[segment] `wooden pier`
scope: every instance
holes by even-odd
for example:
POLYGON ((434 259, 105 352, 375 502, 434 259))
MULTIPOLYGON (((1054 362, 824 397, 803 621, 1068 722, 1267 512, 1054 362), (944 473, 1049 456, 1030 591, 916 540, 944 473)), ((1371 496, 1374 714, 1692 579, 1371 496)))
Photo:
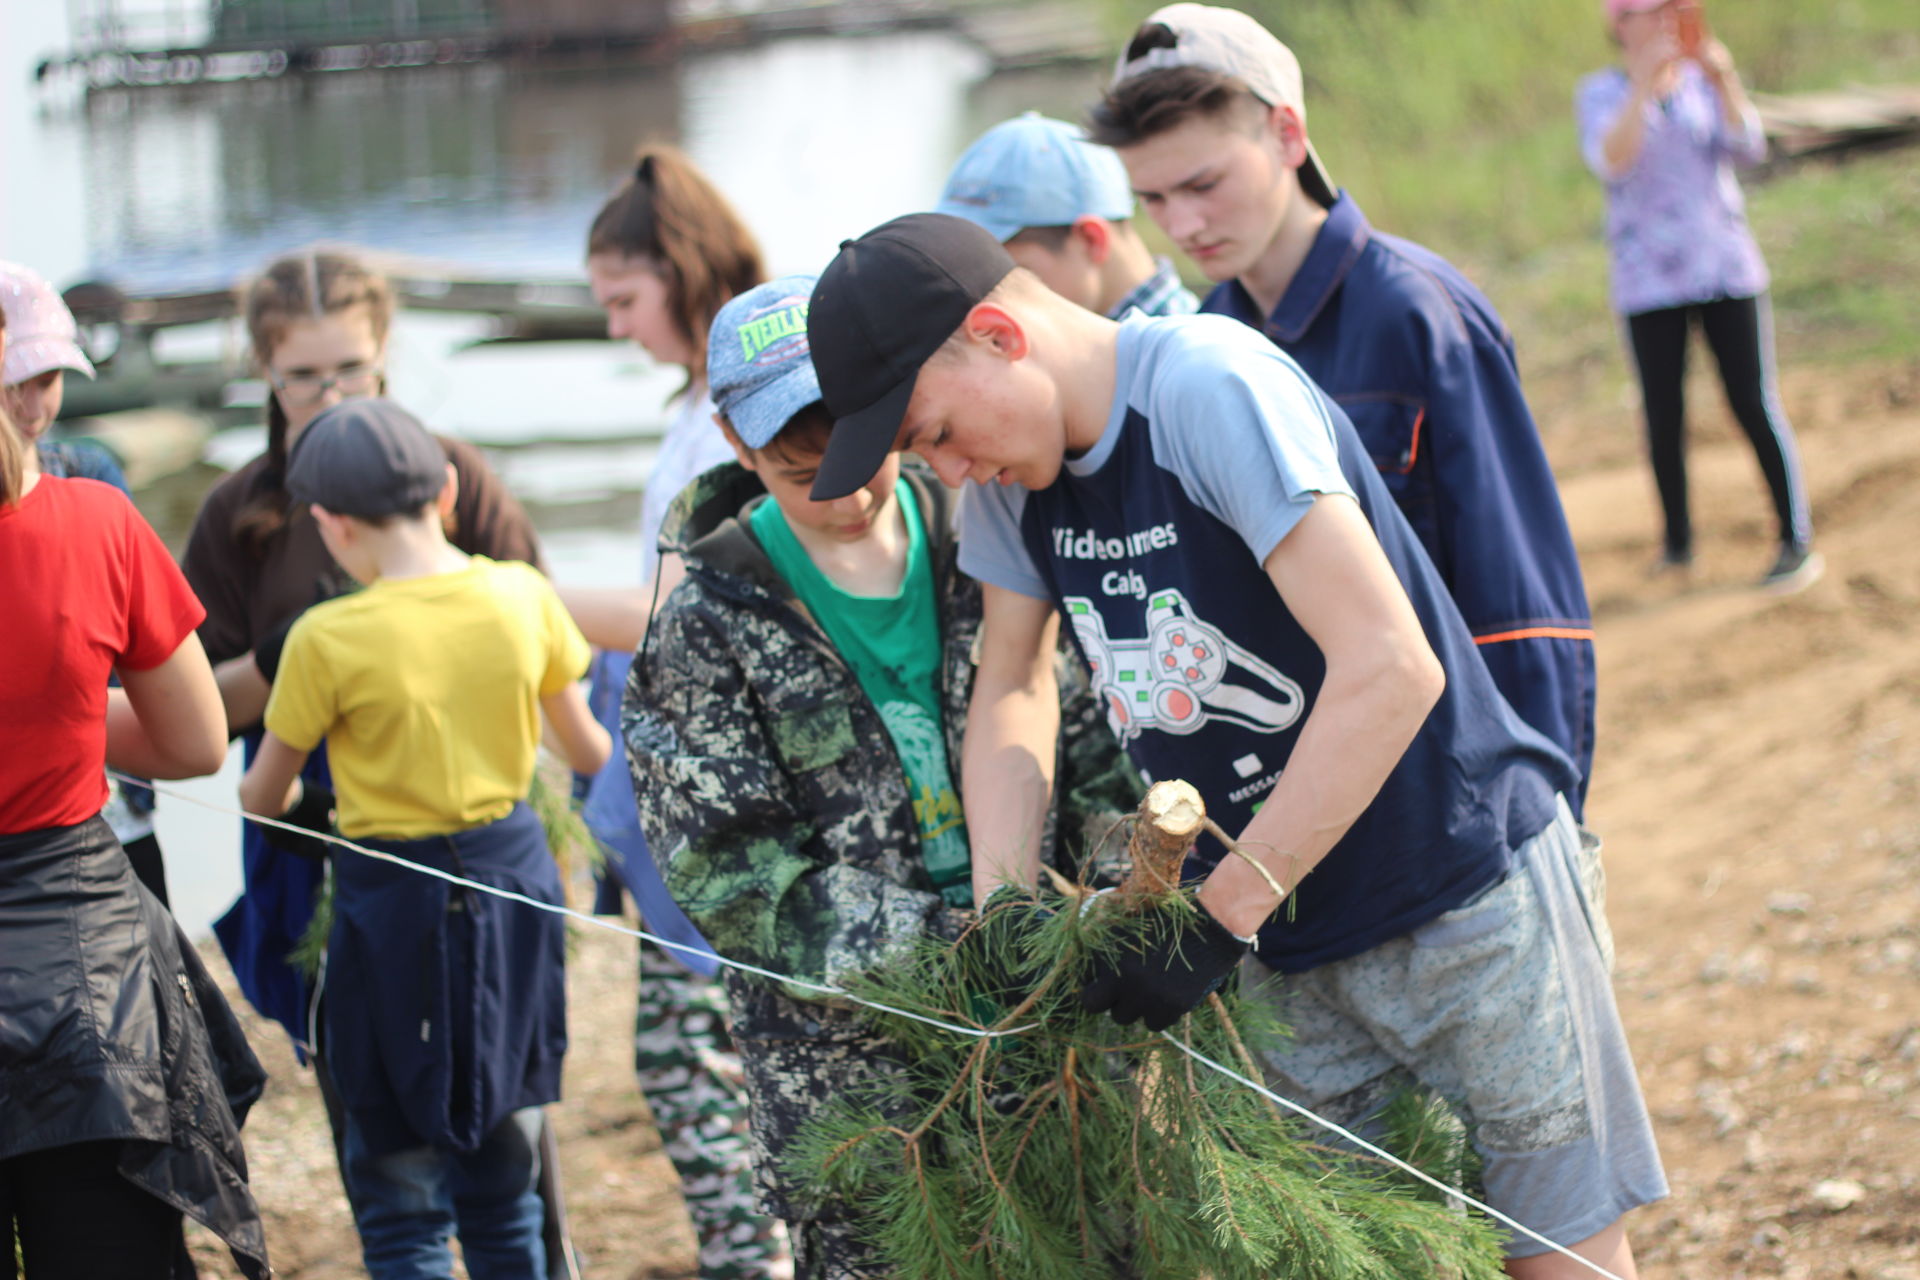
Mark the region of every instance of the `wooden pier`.
MULTIPOLYGON (((161 363, 154 355, 154 340, 163 329, 231 321, 240 315, 239 287, 129 295, 105 282, 84 282, 63 293, 101 375, 94 381, 68 379, 66 412, 70 416, 87 416, 164 404, 216 407, 228 382, 248 375, 237 352, 218 360, 161 363)), ((490 316, 494 325, 486 341, 596 340, 606 337, 606 319, 584 283, 570 280, 501 279, 479 275, 451 266, 346 246, 315 246, 342 249, 385 273, 402 308, 490 316)))
POLYGON ((1872 150, 1920 143, 1920 87, 1849 88, 1788 95, 1755 93, 1753 97, 1769 138, 1772 168, 1856 150, 1872 150))
POLYGON ((951 29, 980 46, 1000 70, 1106 59, 1112 42, 1087 6, 1067 0, 1030 4, 984 3, 957 7, 928 0, 823 0, 817 3, 788 3, 675 19, 668 0, 199 0, 208 16, 206 38, 189 41, 188 0, 172 0, 164 12, 124 10, 125 0, 68 0, 79 12, 70 50, 38 64, 37 81, 79 76, 89 90, 151 87, 500 61, 576 64, 583 62, 660 60, 690 49, 725 47, 795 35, 850 35, 922 29, 951 29))

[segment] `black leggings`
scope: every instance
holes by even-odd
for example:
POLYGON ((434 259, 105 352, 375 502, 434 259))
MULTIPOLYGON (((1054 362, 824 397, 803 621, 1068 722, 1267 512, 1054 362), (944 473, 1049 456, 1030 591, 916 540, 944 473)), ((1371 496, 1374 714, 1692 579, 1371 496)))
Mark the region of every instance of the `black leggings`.
POLYGON ((1751 443, 1770 492, 1783 544, 1809 545, 1812 534, 1808 504, 1793 433, 1779 403, 1774 376, 1770 310, 1763 296, 1701 303, 1637 313, 1627 317, 1631 345, 1641 384, 1651 464, 1666 520, 1665 548, 1671 556, 1690 555, 1692 542, 1685 467, 1684 380, 1690 325, 1696 316, 1718 365, 1730 408, 1751 443))
POLYGON ((0 1159, 0 1278, 16 1276, 12 1236, 16 1222, 27 1280, 175 1280, 195 1274, 185 1250, 181 1212, 154 1197, 117 1173, 120 1141, 90 1141, 0 1159))

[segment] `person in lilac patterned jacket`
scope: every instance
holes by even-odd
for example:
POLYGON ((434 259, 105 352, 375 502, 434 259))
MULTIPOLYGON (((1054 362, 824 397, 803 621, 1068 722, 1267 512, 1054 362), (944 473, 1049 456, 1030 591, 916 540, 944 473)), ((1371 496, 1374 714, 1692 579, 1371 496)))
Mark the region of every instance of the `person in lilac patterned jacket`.
POLYGON ((1761 586, 1788 592, 1810 585, 1821 574, 1822 560, 1813 550, 1808 500, 1793 434, 1780 405, 1775 377, 1767 269, 1747 224, 1743 197, 1733 170, 1764 159, 1767 139, 1725 46, 1700 29, 1700 7, 1675 0, 1605 0, 1622 63, 1584 78, 1575 97, 1583 159, 1606 185, 1613 307, 1624 316, 1642 391, 1651 462, 1665 520, 1665 544, 1655 572, 1686 571, 1693 555, 1684 456, 1684 371, 1690 329, 1697 320, 1719 367, 1730 406, 1754 449, 1779 523, 1779 551, 1761 586))

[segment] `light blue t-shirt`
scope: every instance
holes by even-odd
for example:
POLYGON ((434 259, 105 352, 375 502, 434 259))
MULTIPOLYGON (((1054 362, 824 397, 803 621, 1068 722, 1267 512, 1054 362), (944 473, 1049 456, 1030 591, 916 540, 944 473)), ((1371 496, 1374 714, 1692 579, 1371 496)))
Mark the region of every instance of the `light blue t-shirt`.
MULTIPOLYGON (((1096 446, 1064 464, 1067 475, 1083 478, 1097 474, 1111 458, 1130 415, 1143 419, 1151 435, 1153 461, 1180 482, 1187 498, 1234 529, 1260 564, 1311 507, 1315 493, 1354 493, 1340 471, 1332 424, 1320 393, 1294 361, 1256 331, 1227 317, 1206 316, 1153 319, 1137 316, 1122 323, 1118 336, 1115 394, 1108 421, 1096 446)), ((1048 599, 1049 588, 1023 544, 1020 528, 1029 490, 1015 485, 966 486, 960 508, 960 566, 969 576, 1034 598, 1048 599)), ((1125 547, 1088 546, 1081 558, 1123 560, 1125 547)))

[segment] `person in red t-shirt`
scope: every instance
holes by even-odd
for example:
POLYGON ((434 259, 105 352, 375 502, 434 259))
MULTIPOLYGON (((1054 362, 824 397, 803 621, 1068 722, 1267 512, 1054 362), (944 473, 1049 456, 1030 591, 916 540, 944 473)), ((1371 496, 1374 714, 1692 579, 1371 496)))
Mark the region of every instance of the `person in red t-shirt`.
POLYGON ((237 1122, 265 1080, 236 1021, 172 917, 140 884, 100 811, 106 797, 105 766, 163 779, 210 774, 225 758, 224 716, 211 672, 194 630, 205 614, 159 539, 120 492, 98 481, 41 476, 33 452, 0 420, 0 594, 9 615, 0 640, 0 931, 6 938, 0 1004, 0 1241, 16 1234, 28 1274, 161 1279, 185 1256, 181 1208, 222 1236, 249 1277, 268 1272, 261 1224, 247 1184, 237 1122), (106 687, 115 670, 123 688, 106 687))

